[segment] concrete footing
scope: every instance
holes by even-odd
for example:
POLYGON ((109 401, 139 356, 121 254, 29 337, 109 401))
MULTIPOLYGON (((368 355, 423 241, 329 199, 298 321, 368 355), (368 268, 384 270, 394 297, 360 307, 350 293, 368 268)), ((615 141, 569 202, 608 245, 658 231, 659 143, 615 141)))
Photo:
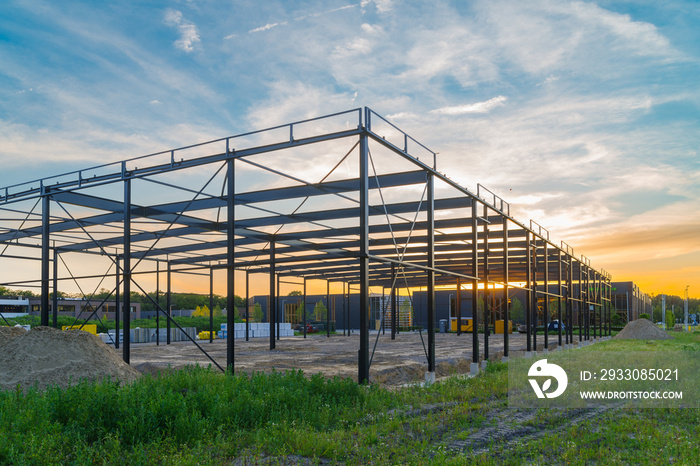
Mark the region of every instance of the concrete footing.
POLYGON ((436 373, 434 372, 426 372, 425 375, 425 384, 428 385, 435 383, 436 379, 436 373))
POLYGON ((488 364, 488 361, 484 360, 482 361, 481 362, 481 370, 485 370, 488 364))
POLYGON ((504 363, 508 362, 508 358, 509 360, 508 356, 502 356, 502 360, 500 360, 504 363))
POLYGON ((470 366, 470 374, 473 376, 477 375, 479 371, 479 364, 474 362, 472 362, 470 366))

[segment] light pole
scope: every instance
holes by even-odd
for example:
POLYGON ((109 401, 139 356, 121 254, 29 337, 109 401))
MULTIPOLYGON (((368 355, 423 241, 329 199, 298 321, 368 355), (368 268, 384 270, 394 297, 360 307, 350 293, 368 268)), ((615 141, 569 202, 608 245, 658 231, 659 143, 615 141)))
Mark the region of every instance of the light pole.
POLYGON ((688 331, 688 293, 689 285, 687 285, 685 291, 684 313, 684 320, 685 318, 684 324, 685 326, 684 330, 688 331))

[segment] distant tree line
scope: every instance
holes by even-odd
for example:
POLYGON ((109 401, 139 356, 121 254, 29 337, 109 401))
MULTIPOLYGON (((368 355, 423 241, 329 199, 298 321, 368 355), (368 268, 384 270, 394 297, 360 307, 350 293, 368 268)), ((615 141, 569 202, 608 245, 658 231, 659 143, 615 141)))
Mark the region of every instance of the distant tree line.
MULTIPOLYGON (((195 309, 198 307, 210 306, 209 294, 183 293, 171 293, 171 301, 172 309, 176 310, 185 309, 195 309)), ((141 311, 156 311, 156 302, 158 302, 163 309, 166 305, 166 300, 165 293, 161 291, 157 300, 155 291, 149 292, 147 296, 138 292, 132 291, 130 296, 132 302, 141 303, 141 311)), ((41 295, 29 290, 13 290, 0 285, 0 296, 7 296, 27 298, 37 298, 41 295)), ((99 302, 103 300, 114 301, 114 295, 109 290, 102 288, 93 295, 85 295, 92 302, 99 302)), ((226 296, 214 295, 214 308, 225 309, 227 304, 226 296)), ((58 291, 58 298, 70 298, 85 299, 81 293, 67 293, 58 291)), ((245 307, 245 300, 239 296, 235 295, 234 300, 236 308, 245 307)))

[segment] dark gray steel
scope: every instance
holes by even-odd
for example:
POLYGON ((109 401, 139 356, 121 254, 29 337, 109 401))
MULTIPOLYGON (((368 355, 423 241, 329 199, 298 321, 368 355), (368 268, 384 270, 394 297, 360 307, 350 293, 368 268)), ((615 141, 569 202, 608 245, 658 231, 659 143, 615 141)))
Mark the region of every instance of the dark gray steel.
POLYGON ((166 344, 169 345, 171 344, 171 323, 172 301, 172 291, 171 287, 172 265, 169 260, 167 263, 166 283, 167 287, 166 302, 166 316, 167 314, 166 323, 166 344))
POLYGON ((115 332, 116 336, 115 341, 115 349, 118 350, 120 346, 120 340, 119 336, 120 328, 120 287, 121 283, 120 276, 120 260, 118 254, 115 258, 115 262, 116 270, 115 275, 116 279, 115 294, 115 332))
POLYGON ((276 282, 276 270, 275 272, 276 263, 275 242, 274 237, 271 237, 269 245, 270 264, 269 277, 269 291, 270 297, 268 305, 268 320, 270 327, 270 350, 275 349, 275 328, 277 317, 277 305, 276 282))
POLYGON ((369 217, 368 142, 367 135, 363 133, 360 137, 359 160, 359 199, 360 203, 358 215, 360 228, 359 249, 360 300, 359 307, 360 345, 358 355, 358 383, 364 384, 369 382, 369 309, 370 305, 369 300, 369 217))
POLYGON ((54 243, 53 254, 53 291, 52 314, 52 324, 53 328, 58 328, 57 318, 58 314, 58 267, 59 253, 54 243))
POLYGON ((504 357, 509 357, 509 329, 510 315, 509 311, 510 305, 508 286, 509 280, 509 270, 508 219, 506 216, 502 216, 503 240, 503 290, 504 322, 504 357))
POLYGON ((214 325, 213 320, 214 298, 214 269, 210 267, 209 298, 209 312, 210 310, 209 316, 210 320, 209 335, 209 340, 211 344, 213 341, 214 325))
POLYGON ((526 304, 526 335, 527 339, 526 348, 528 352, 532 351, 532 309, 533 295, 534 293, 531 273, 532 255, 532 250, 530 237, 530 233, 528 233, 526 243, 527 258, 525 266, 526 270, 526 287, 527 291, 526 304))
MULTIPOLYGON (((235 249, 234 234, 236 225, 235 222, 235 160, 230 157, 227 161, 227 218, 226 222, 227 234, 227 248, 226 259, 227 281, 227 359, 226 368, 229 373, 233 375, 235 368, 235 348, 234 344, 235 338, 235 287, 235 249)), ((227 143, 226 151, 228 156, 229 148, 227 143)))
POLYGON ((395 264, 391 264, 391 278, 392 284, 390 292, 391 294, 390 298, 391 300, 391 340, 395 340, 397 327, 397 316, 398 308, 397 310, 396 281, 396 271, 395 264))
POLYGON ((428 372, 435 372, 436 363, 435 358, 435 323, 436 318, 435 297, 435 272, 432 270, 435 264, 434 237, 434 179, 432 174, 428 174, 427 185, 427 201, 426 205, 428 226, 427 235, 428 239, 427 246, 428 251, 427 256, 427 265, 430 269, 427 274, 427 320, 428 342, 428 372))
POLYGON ((50 249, 50 197, 45 193, 42 198, 42 226, 41 237, 42 241, 41 262, 41 312, 40 321, 42 326, 49 326, 49 283, 50 249))
POLYGON ((246 323, 245 328, 245 337, 246 341, 249 341, 249 336, 250 322, 249 318, 250 298, 249 276, 250 274, 248 270, 245 271, 246 282, 245 287, 246 287, 245 300, 245 319, 246 323))
POLYGON ((472 237, 471 241, 472 245, 472 292, 471 296, 472 306, 472 363, 479 363, 478 310, 478 278, 479 274, 478 261, 478 216, 477 203, 472 203, 471 221, 472 237))
POLYGON ((123 200, 124 204, 123 225, 124 244, 123 267, 123 287, 124 291, 123 306, 123 359, 128 365, 130 362, 130 352, 131 290, 131 193, 131 178, 124 179, 124 196, 123 200))

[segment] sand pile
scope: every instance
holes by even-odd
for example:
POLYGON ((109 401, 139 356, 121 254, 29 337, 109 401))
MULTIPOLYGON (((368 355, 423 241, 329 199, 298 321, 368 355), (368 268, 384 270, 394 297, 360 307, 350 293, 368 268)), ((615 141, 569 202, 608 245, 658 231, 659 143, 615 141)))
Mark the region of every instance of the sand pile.
POLYGON ((42 389, 51 384, 56 384, 62 387, 77 383, 80 379, 101 379, 109 376, 112 380, 117 379, 123 382, 132 382, 140 376, 139 372, 124 362, 115 350, 103 343, 97 336, 79 330, 62 331, 48 327, 36 327, 28 332, 21 328, 14 327, 0 327, 0 390, 14 389, 19 384, 26 390, 36 384, 42 389))
POLYGON ((649 320, 645 318, 641 318, 628 323, 617 335, 612 338, 617 339, 629 339, 652 340, 658 340, 670 339, 674 338, 665 331, 658 327, 649 320))

